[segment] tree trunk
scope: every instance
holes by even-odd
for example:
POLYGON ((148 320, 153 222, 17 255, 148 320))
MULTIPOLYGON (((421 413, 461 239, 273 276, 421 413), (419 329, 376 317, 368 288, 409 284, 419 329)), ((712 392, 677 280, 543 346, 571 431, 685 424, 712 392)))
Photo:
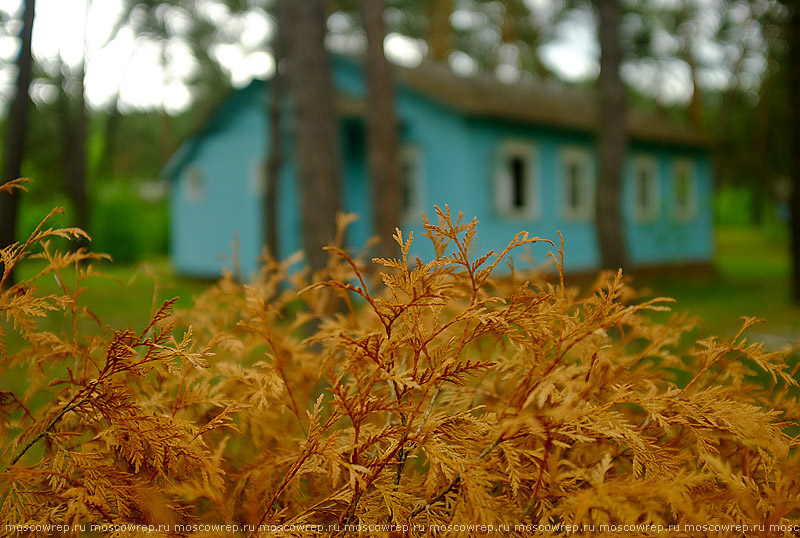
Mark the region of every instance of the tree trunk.
POLYGON ((278 204, 280 173, 283 162, 283 144, 281 126, 281 106, 283 77, 276 71, 270 86, 271 92, 267 99, 267 123, 269 146, 267 150, 267 158, 262 172, 264 189, 262 203, 262 222, 264 242, 266 248, 270 255, 276 258, 280 258, 278 226, 278 204))
POLYGON ((800 33, 800 0, 790 0, 787 2, 789 9, 789 19, 787 23, 787 41, 789 49, 787 66, 789 70, 788 77, 791 101, 789 108, 792 116, 791 131, 788 135, 791 139, 790 148, 790 172, 793 189, 792 194, 791 221, 791 246, 793 267, 792 282, 792 295, 795 303, 800 305, 800 90, 800 33))
POLYGON ((599 16, 599 41, 601 49, 599 85, 600 85, 600 124, 598 136, 598 155, 599 159, 596 206, 596 222, 602 267, 612 269, 625 268, 628 262, 621 208, 621 194, 623 167, 626 152, 627 140, 625 122, 627 105, 624 86, 620 77, 620 68, 622 53, 619 31, 621 16, 619 0, 594 0, 599 16))
MULTIPOLYGON (((72 203, 74 212, 73 225, 87 231, 86 161, 86 146, 87 124, 83 84, 84 70, 82 66, 75 80, 76 88, 74 99, 70 96, 70 83, 73 78, 67 66, 62 64, 60 68, 61 72, 59 79, 60 91, 57 103, 57 116, 62 142, 62 159, 64 170, 64 179, 67 195, 72 203)), ((85 246, 85 241, 78 241, 74 246, 85 246)))
POLYGON ((706 122, 705 115, 705 108, 702 90, 697 81, 697 74, 698 70, 696 61, 689 42, 685 44, 682 53, 682 57, 689 67, 690 71, 690 77, 692 90, 692 94, 689 105, 689 117, 691 126, 698 131, 704 131, 706 122))
MULTIPOLYGON (((16 84, 16 94, 10 108, 7 125, 2 176, 2 183, 18 178, 21 174, 21 170, 24 154, 30 104, 29 89, 32 77, 33 63, 31 46, 35 9, 35 0, 25 0, 23 22, 20 34, 21 46, 17 61, 18 70, 16 84)), ((0 250, 14 243, 16 238, 16 225, 19 196, 15 191, 11 193, 0 193, 0 250)), ((12 274, 6 282, 8 284, 14 282, 12 274)))
POLYGON ((450 17, 452 13, 452 7, 453 0, 426 0, 425 4, 428 21, 428 45, 430 52, 430 56, 434 59, 441 62, 446 62, 450 54, 454 49, 454 41, 453 32, 450 22, 450 17))
POLYGON ((338 122, 334 106, 334 92, 331 79, 330 58, 324 46, 326 16, 323 0, 282 0, 290 23, 287 34, 293 37, 288 53, 288 73, 289 87, 294 103, 295 146, 301 206, 303 242, 310 268, 316 270, 325 267, 328 255, 321 249, 335 240, 336 216, 340 208, 340 183, 341 169, 338 138, 338 122))
POLYGON ((118 147, 118 135, 120 124, 122 119, 122 115, 119 109, 119 94, 118 92, 113 105, 109 110, 108 114, 105 118, 102 139, 102 149, 92 168, 92 177, 106 179, 115 177, 116 173, 115 162, 115 157, 118 147))
POLYGON ((88 121, 86 108, 84 84, 85 76, 85 66, 82 62, 76 79, 75 112, 71 132, 65 133, 68 148, 67 163, 67 171, 68 191, 76 212, 75 219, 75 225, 84 230, 88 230, 87 168, 86 144, 88 133, 88 121))
POLYGON ((277 203, 279 192, 280 171, 284 160, 284 147, 281 126, 282 120, 281 105, 284 94, 285 77, 282 71, 286 67, 287 49, 289 42, 286 38, 286 30, 291 22, 288 18, 285 2, 279 2, 276 8, 276 16, 278 23, 278 30, 275 36, 273 55, 275 62, 275 73, 270 84, 264 85, 269 92, 265 97, 267 101, 267 136, 268 146, 266 150, 267 159, 264 168, 261 172, 264 176, 264 189, 262 201, 262 227, 265 246, 270 255, 279 258, 278 209, 277 203))
POLYGON ((748 188, 751 193, 751 224, 760 227, 764 221, 764 213, 770 190, 772 186, 771 181, 773 177, 769 159, 769 140, 772 127, 770 119, 769 104, 773 99, 771 95, 773 83, 771 74, 768 73, 766 77, 762 82, 759 94, 759 101, 754 110, 753 141, 753 164, 752 179, 748 184, 748 188))
POLYGON ((524 0, 502 0, 503 10, 503 20, 501 30, 501 40, 503 44, 513 45, 519 50, 519 67, 523 72, 527 71, 542 80, 550 80, 554 75, 541 60, 541 53, 546 42, 543 35, 542 24, 533 15, 530 8, 526 5, 524 0), (520 43, 524 43, 528 47, 519 47, 520 43))
POLYGON ((383 16, 385 6, 383 0, 361 0, 361 14, 368 42, 366 62, 367 98, 367 141, 369 172, 371 180, 372 205, 374 230, 381 240, 376 250, 376 256, 387 258, 397 256, 398 246, 392 237, 400 222, 402 210, 400 169, 398 155, 398 131, 394 105, 393 79, 390 65, 386 59, 383 46, 385 35, 383 16))
POLYGON ((683 0, 680 4, 678 9, 677 34, 680 46, 677 56, 685 62, 689 68, 690 80, 692 93, 688 107, 689 118, 691 126, 698 131, 704 130, 706 125, 705 112, 705 107, 702 89, 698 83, 698 66, 694 51, 696 38, 696 30, 690 21, 697 20, 699 15, 695 6, 687 0, 683 0))

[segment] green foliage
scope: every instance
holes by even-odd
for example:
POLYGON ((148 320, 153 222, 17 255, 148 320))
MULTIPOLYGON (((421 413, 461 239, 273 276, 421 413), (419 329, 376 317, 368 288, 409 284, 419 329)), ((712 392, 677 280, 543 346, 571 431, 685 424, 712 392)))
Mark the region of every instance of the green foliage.
MULTIPOLYGON (((168 247, 168 216, 166 200, 149 201, 141 199, 137 190, 140 183, 117 181, 102 184, 93 189, 93 202, 90 209, 89 231, 92 237, 92 248, 110 255, 114 260, 125 263, 166 255, 168 247)), ((74 212, 67 197, 56 193, 41 200, 27 195, 23 199, 18 228, 18 237, 26 238, 53 206, 63 207, 64 211, 54 216, 51 225, 58 227, 66 227, 73 223, 74 212)), ((61 251, 67 248, 67 242, 57 237, 52 245, 61 251)))
POLYGON ((733 226, 740 227, 748 227, 752 225, 752 214, 753 194, 749 189, 741 188, 728 187, 719 189, 715 196, 715 216, 716 223, 722 226, 729 227, 733 226))
POLYGON ((751 330, 751 337, 756 337, 775 349, 797 343, 797 329, 800 325, 800 310, 791 304, 789 287, 790 261, 785 224, 782 230, 773 229, 777 222, 757 228, 738 226, 718 227, 715 234, 715 265, 712 271, 694 271, 687 274, 686 270, 669 271, 648 275, 638 275, 636 282, 638 288, 651 289, 676 299, 675 311, 690 313, 704 320, 697 330, 697 334, 731 335, 736 333, 742 316, 756 316, 766 320, 751 330))
MULTIPOLYGON (((21 205, 18 218, 17 235, 19 241, 23 241, 29 237, 47 215, 51 212, 53 207, 59 207, 63 210, 50 217, 49 224, 57 228, 65 228, 70 226, 71 222, 69 215, 74 214, 70 202, 65 195, 55 194, 40 200, 26 193, 21 199, 21 205)), ((68 240, 61 238, 53 238, 50 243, 55 249, 63 251, 68 249, 68 240)))
MULTIPOLYGON (((157 536, 179 536, 178 525, 206 523, 265 526, 247 535, 300 536, 309 533, 276 531, 277 526, 320 525, 326 535, 343 534, 346 525, 410 525, 408 536, 428 536, 431 525, 510 524, 507 536, 530 536, 514 525, 558 524, 598 525, 789 524, 800 515, 798 439, 785 432, 798 419, 797 384, 782 357, 746 340, 742 331, 730 339, 705 338, 686 351, 679 342, 692 325, 680 316, 658 325, 644 313, 667 308, 668 299, 643 301, 619 274, 603 274, 586 294, 532 274, 493 278, 493 269, 518 246, 541 240, 520 232, 501 253, 470 259, 476 226, 437 208, 438 223, 425 223, 437 256, 427 262, 407 259, 413 238, 395 235, 403 256, 366 262, 332 246, 328 266, 317 275, 287 273, 288 264, 267 260, 260 276, 247 286, 226 277, 196 299, 193 308, 171 315, 168 301, 137 328, 110 329, 81 305, 80 297, 91 270, 85 252, 62 255, 44 251, 48 273, 58 274, 73 264, 79 278, 59 294, 41 297, 32 278, 0 293, 6 329, 19 333, 27 347, 12 354, 3 351, 1 368, 20 367, 29 371, 30 387, 24 393, 4 392, 0 405, 0 430, 5 440, 0 457, 0 525, 94 523, 163 525, 157 536), (59 334, 37 330, 37 320, 50 310, 62 311, 76 322, 59 334), (100 334, 78 330, 87 319, 103 328, 100 334), (755 371, 768 376, 769 387, 751 382, 755 371), (38 396, 47 403, 36 408, 31 402, 38 396)), ((41 232, 31 243, 2 251, 4 263, 12 265, 30 255, 34 242, 68 231, 41 232)), ((562 529, 551 536, 595 534, 562 529)), ((373 536, 398 536, 389 532, 369 532, 373 536)), ((636 535, 656 536, 652 527, 636 535)))
POLYGON ((134 187, 129 183, 117 182, 106 185, 103 189, 99 190, 92 209, 90 223, 94 249, 110 254, 115 261, 128 262, 167 253, 168 239, 168 219, 166 201, 148 202, 140 199, 134 187))

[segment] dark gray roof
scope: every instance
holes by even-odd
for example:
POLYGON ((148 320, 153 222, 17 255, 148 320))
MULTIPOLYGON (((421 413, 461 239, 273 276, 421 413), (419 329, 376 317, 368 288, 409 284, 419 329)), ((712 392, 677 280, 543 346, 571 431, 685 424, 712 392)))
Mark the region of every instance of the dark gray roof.
MULTIPOLYGON (((586 132, 595 132, 599 124, 598 103, 595 92, 590 89, 571 87, 555 81, 512 84, 504 84, 487 73, 466 77, 457 75, 444 64, 426 61, 417 67, 411 68, 395 67, 396 82, 470 117, 493 118, 586 132)), ((630 136, 636 140, 691 147, 708 147, 710 140, 705 134, 679 124, 632 109, 627 122, 630 136)), ((235 106, 244 92, 261 92, 265 81, 254 80, 248 87, 232 91, 215 110, 210 119, 202 123, 200 129, 185 142, 172 157, 163 171, 166 177, 176 176, 193 155, 199 140, 213 129, 214 119, 225 118, 230 115, 219 113, 226 106, 235 106)), ((336 108, 340 115, 364 117, 366 102, 362 97, 336 91, 336 108)), ((350 57, 338 56, 339 60, 361 68, 360 60, 350 57)))
MULTIPOLYGON (((505 84, 488 74, 481 74, 465 77, 457 75, 443 63, 423 62, 420 66, 413 68, 397 68, 396 75, 399 82, 421 93, 474 117, 498 118, 540 125, 590 132, 596 131, 599 125, 599 102, 596 92, 590 89, 572 87, 553 81, 505 84)), ((707 146, 709 142, 707 135, 686 126, 633 109, 629 111, 627 122, 629 136, 634 139, 687 146, 707 146)))

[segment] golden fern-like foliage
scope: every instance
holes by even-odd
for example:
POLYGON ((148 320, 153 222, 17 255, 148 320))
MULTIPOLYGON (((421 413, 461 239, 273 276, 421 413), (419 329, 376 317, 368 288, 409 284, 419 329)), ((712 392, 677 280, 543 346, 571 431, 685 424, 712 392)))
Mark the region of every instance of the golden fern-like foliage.
MULTIPOLYGON (((647 312, 668 310, 668 299, 643 300, 619 274, 603 274, 587 293, 565 286, 558 256, 558 279, 493 275, 495 268, 517 247, 541 240, 520 232, 501 252, 470 258, 476 225, 437 207, 437 222, 425 224, 436 255, 428 262, 410 258, 413 239, 397 232, 400 258, 374 260, 380 274, 371 277, 370 265, 339 247, 330 247, 330 265, 317 276, 289 269, 298 260, 266 260, 260 276, 246 286, 227 276, 196 299, 194 308, 171 315, 169 301, 140 329, 109 329, 89 337, 78 330, 89 313, 79 305, 80 286, 88 271, 85 251, 60 256, 41 250, 51 274, 75 265, 78 284, 61 295, 37 298, 35 278, 1 292, 0 313, 25 344, 12 354, 3 350, 3 375, 17 368, 31 381, 27 391, 2 393, 0 424, 3 434, 0 523, 10 535, 27 526, 65 524, 67 535, 80 535, 94 523, 132 537, 141 528, 157 536, 180 536, 203 530, 207 536, 408 535, 597 536, 706 536, 789 536, 800 515, 798 440, 788 433, 798 424, 797 384, 783 354, 769 352, 743 335, 751 319, 734 338, 685 342, 693 323, 679 316, 659 325, 647 312), (41 332, 35 320, 56 309, 76 319, 62 335, 41 332)), ((55 229, 2 253, 5 265, 17 263, 50 234, 79 234, 55 229)))

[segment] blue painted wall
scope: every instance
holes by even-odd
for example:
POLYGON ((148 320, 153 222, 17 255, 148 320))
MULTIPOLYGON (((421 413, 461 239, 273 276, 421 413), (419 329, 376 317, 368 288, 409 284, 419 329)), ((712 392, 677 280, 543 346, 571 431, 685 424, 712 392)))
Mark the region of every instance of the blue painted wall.
MULTIPOLYGON (((402 126, 401 145, 417 148, 421 180, 418 205, 434 220, 433 206, 448 204, 455 214, 462 210, 468 220, 477 215, 480 222, 474 253, 476 257, 491 249, 501 250, 520 229, 554 241, 557 247, 541 244, 515 255, 515 266, 545 263, 548 251, 557 251, 559 230, 565 238, 567 270, 580 271, 596 268, 599 257, 593 220, 569 218, 564 214, 563 159, 565 149, 589 152, 592 180, 596 175, 595 142, 589 134, 482 118, 470 118, 444 104, 401 86, 397 93, 397 113, 402 126), (500 148, 508 141, 529 144, 534 150, 533 164, 537 187, 537 211, 533 217, 511 217, 496 210, 494 188, 500 148)), ((238 241, 238 260, 244 277, 257 270, 262 241, 261 194, 258 178, 267 147, 264 107, 266 92, 264 83, 257 82, 230 95, 204 130, 183 146, 165 170, 174 185, 171 199, 172 257, 176 270, 186 274, 213 276, 232 266, 234 240, 238 241), (203 197, 191 199, 187 178, 193 169, 202 171, 205 188, 203 197)), ((633 141, 624 177, 623 208, 630 258, 639 266, 711 261, 713 255, 711 169, 707 151, 633 141), (652 160, 657 171, 659 208, 653 221, 643 222, 635 217, 634 160, 641 157, 652 160), (674 166, 680 160, 691 163, 696 183, 696 214, 689 219, 679 219, 673 214, 674 166)), ((366 145, 363 118, 347 117, 340 119, 344 210, 360 214, 359 220, 348 229, 347 243, 357 248, 365 244, 371 234, 370 196, 365 157, 366 145)), ((283 124, 285 162, 278 187, 279 257, 285 257, 301 248, 301 223, 290 124, 283 124)), ((336 60, 334 80, 338 89, 356 98, 364 97, 364 85, 356 63, 336 60)), ((428 259, 434 251, 422 233, 421 218, 413 218, 400 224, 405 234, 415 231, 414 254, 428 259)))
POLYGON ((244 274, 252 271, 263 241, 260 226, 260 203, 255 175, 259 158, 265 146, 265 128, 261 85, 254 84, 231 95, 215 114, 204 132, 190 140, 177 156, 181 160, 166 169, 172 180, 172 189, 170 206, 171 236, 171 257, 177 271, 191 275, 219 275, 224 267, 232 270, 237 260, 244 274), (192 174, 199 174, 199 187, 193 195, 190 180, 192 174))
POLYGON ((626 228, 631 259, 634 264, 641 266, 660 265, 680 262, 685 263, 706 262, 712 260, 714 253, 713 226, 713 186, 711 164, 708 154, 703 151, 672 147, 659 147, 652 145, 633 144, 626 164, 624 200, 626 228), (634 217, 633 182, 633 160, 636 156, 655 160, 659 190, 659 203, 656 218, 649 222, 640 222, 634 217), (689 218, 683 219, 675 215, 674 177, 676 164, 682 161, 690 163, 695 175, 696 197, 695 202, 696 212, 689 218))
POLYGON ((502 249, 517 232, 524 230, 532 235, 552 240, 556 247, 542 243, 515 255, 515 267, 521 267, 523 263, 540 265, 546 262, 548 252, 557 252, 559 232, 564 236, 566 247, 566 264, 570 270, 581 270, 593 267, 597 262, 596 238, 590 220, 567 219, 562 212, 564 193, 560 179, 562 154, 565 149, 593 152, 592 138, 582 134, 489 120, 475 120, 473 124, 473 146, 477 148, 474 174, 481 176, 480 208, 481 232, 479 250, 502 249), (516 141, 531 145, 534 152, 533 164, 537 187, 536 215, 532 218, 510 217, 497 211, 494 205, 494 195, 492 191, 499 150, 506 141, 516 141))

